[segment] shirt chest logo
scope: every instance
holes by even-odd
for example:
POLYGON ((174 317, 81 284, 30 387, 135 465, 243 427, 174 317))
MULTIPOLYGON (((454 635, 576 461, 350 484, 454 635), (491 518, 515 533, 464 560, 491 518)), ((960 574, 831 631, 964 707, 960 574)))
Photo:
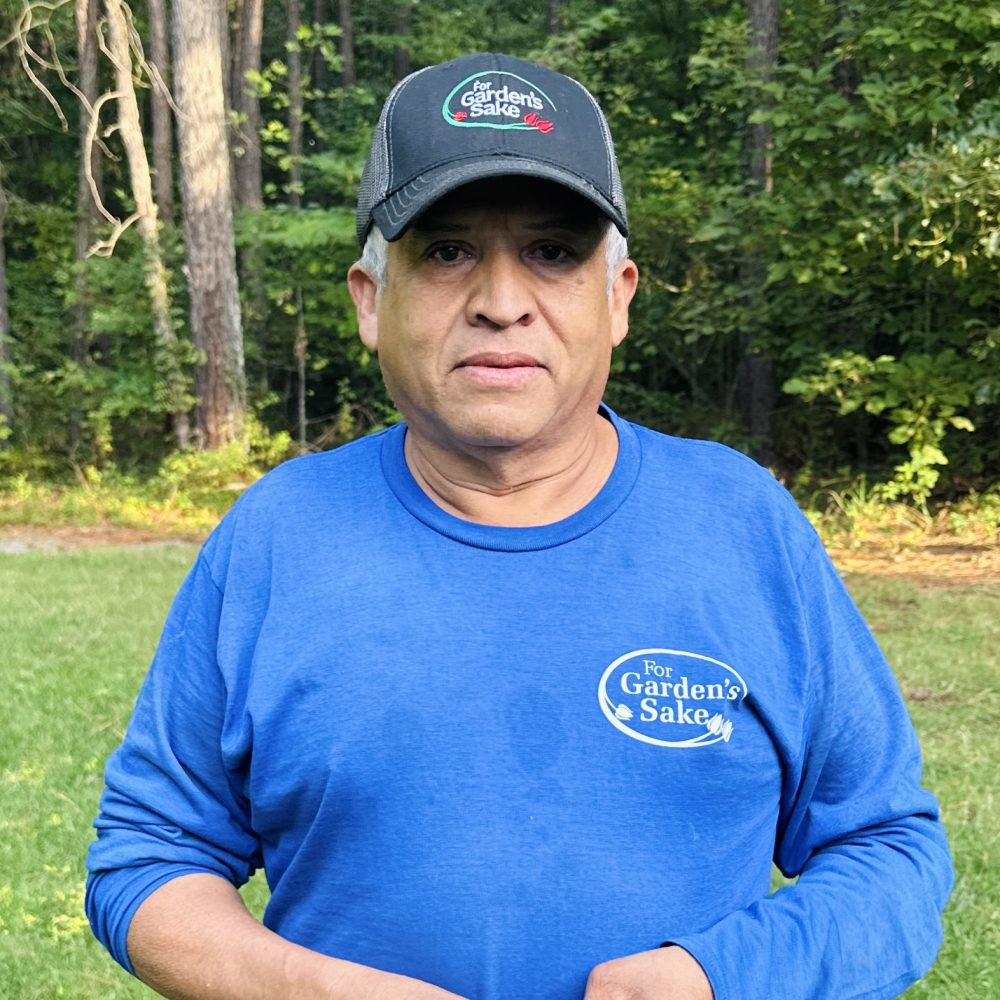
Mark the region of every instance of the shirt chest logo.
POLYGON ((697 653, 659 648, 646 648, 626 653, 615 660, 606 668, 599 682, 598 695, 601 711, 614 727, 629 737, 652 745, 675 748, 701 747, 731 740, 738 723, 734 718, 748 693, 747 683, 735 669, 722 661, 697 653))

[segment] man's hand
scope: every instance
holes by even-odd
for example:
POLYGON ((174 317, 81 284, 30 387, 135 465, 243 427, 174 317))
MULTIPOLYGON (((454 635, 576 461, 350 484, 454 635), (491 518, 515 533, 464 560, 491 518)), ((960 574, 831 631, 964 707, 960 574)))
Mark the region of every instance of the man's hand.
POLYGON ((140 979, 169 1000, 391 1000, 463 1000, 460 996, 428 983, 327 956, 285 940, 259 923, 247 910, 235 888, 214 874, 194 873, 179 876, 155 890, 140 905, 130 925, 127 944, 129 956, 140 979))
POLYGON ((643 952, 606 962, 594 968, 589 977, 584 1000, 713 1000, 713 990, 701 966, 688 952, 676 945, 643 952))

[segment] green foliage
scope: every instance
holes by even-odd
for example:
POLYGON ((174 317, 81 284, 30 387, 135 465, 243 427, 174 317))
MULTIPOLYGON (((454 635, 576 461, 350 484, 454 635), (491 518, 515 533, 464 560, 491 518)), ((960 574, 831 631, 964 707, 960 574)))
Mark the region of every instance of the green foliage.
POLYGON ((169 500, 183 496, 186 503, 217 509, 224 508, 248 485, 269 469, 292 455, 291 438, 287 432, 271 433, 252 415, 246 422, 243 437, 217 450, 174 452, 166 457, 160 467, 155 481, 165 487, 169 500))
MULTIPOLYGON (((309 440, 321 448, 397 418, 372 360, 358 343, 343 275, 355 257, 352 210, 375 116, 391 86, 393 58, 405 49, 413 69, 475 49, 509 51, 543 61, 586 82, 606 108, 615 137, 629 204, 633 251, 643 275, 627 341, 615 356, 608 396, 623 413, 669 431, 752 446, 740 418, 740 359, 748 342, 769 359, 780 394, 772 415, 771 455, 786 479, 868 476, 884 494, 923 502, 988 488, 1000 476, 1000 220, 1000 12, 995 5, 951 0, 859 0, 787 4, 780 12, 778 65, 767 84, 748 76, 746 4, 697 0, 673 5, 565 0, 559 32, 549 33, 545 6, 477 5, 430 0, 409 7, 380 0, 354 9, 356 84, 342 87, 338 24, 303 24, 295 39, 304 67, 305 139, 299 211, 289 209, 287 54, 284 17, 266 12, 262 70, 252 80, 262 101, 265 209, 238 221, 248 383, 261 418, 273 432, 295 428, 297 376, 294 354, 299 289, 309 347, 306 380, 309 440), (769 192, 748 184, 747 132, 751 121, 772 130, 769 192)), ((75 464, 156 469, 171 448, 169 414, 143 297, 141 263, 133 233, 125 234, 114 259, 85 265, 92 305, 87 358, 67 362, 75 277, 71 246, 76 136, 61 131, 52 109, 21 76, 10 49, 0 49, 13 84, 0 102, 0 137, 11 204, 7 238, 16 412, 5 463, 39 474, 68 474, 75 464)), ((176 238, 167 236, 168 258, 178 332, 186 342, 182 256, 176 238)), ((60 8, 49 17, 65 65, 72 70, 72 11, 60 8)), ((105 161, 105 185, 112 208, 120 202, 122 162, 105 161)), ((44 74, 72 125, 73 103, 50 72, 44 74)))
POLYGON ((892 444, 906 446, 907 458, 896 465, 893 479, 882 486, 881 494, 891 501, 904 494, 923 505, 940 478, 940 467, 949 463, 943 447, 947 432, 951 429, 973 432, 975 428, 971 420, 958 410, 968 407, 973 394, 977 368, 948 348, 939 355, 909 354, 900 360, 886 354, 873 359, 857 354, 822 358, 819 372, 788 379, 783 390, 809 401, 825 396, 835 400, 839 414, 850 414, 862 406, 867 413, 888 416, 887 438, 892 444))

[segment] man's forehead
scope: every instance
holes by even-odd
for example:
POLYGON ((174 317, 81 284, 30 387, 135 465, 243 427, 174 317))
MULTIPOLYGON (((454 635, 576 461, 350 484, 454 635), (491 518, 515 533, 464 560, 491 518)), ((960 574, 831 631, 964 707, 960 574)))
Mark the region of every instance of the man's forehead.
POLYGON ((474 228, 490 217, 503 215, 530 230, 546 231, 564 230, 582 235, 598 235, 606 229, 609 222, 606 216, 589 201, 558 184, 522 178, 497 178, 475 182, 456 189, 440 199, 414 221, 412 228, 417 234, 432 234, 446 230, 451 231, 474 228))

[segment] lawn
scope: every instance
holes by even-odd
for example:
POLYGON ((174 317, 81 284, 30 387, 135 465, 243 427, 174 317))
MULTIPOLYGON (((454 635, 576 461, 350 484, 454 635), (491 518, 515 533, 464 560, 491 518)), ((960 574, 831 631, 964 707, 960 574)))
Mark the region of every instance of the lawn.
MULTIPOLYGON (((121 972, 91 938, 82 914, 82 862, 99 793, 103 760, 119 739, 168 603, 196 551, 191 545, 168 545, 0 555, 0 795, 0 995, 6 1000, 112 1000, 153 996, 121 972)), ((1000 584, 925 590, 907 581, 852 576, 848 582, 896 668, 924 743, 927 781, 941 799, 956 858, 959 879, 947 914, 946 943, 935 969, 906 996, 939 1000, 979 1000, 1000 996, 1000 805, 995 774, 1000 755, 1000 685, 996 652, 1000 647, 1000 584)), ((259 909, 265 893, 259 883, 250 888, 251 906, 259 909)))

